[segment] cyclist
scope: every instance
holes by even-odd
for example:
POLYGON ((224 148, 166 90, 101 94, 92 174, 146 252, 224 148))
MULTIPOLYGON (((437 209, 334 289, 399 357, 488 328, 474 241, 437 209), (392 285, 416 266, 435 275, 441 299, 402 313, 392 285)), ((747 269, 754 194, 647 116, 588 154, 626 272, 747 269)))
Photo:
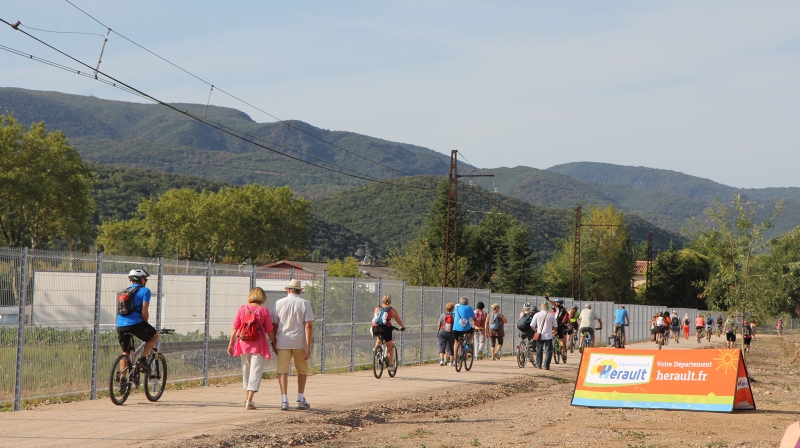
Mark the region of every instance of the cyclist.
POLYGON ((116 321, 118 340, 123 353, 129 356, 131 351, 135 349, 133 336, 145 342, 142 354, 136 363, 140 370, 148 373, 147 357, 157 342, 159 335, 156 329, 148 323, 149 317, 149 303, 151 299, 151 290, 146 286, 149 275, 146 270, 138 269, 129 271, 129 279, 132 284, 128 290, 136 289, 133 298, 133 310, 125 315, 118 314, 116 321))
POLYGON ((721 337, 722 333, 723 320, 722 317, 721 312, 718 316, 716 320, 717 332, 718 337, 721 337))
POLYGON ((671 320, 669 311, 665 311, 663 314, 664 320, 664 345, 667 345, 669 341, 671 326, 671 320))
POLYGON ((677 312, 673 310, 671 318, 671 331, 674 336, 674 342, 679 343, 680 336, 681 322, 677 312))
POLYGON ((696 334, 697 344, 701 343, 701 341, 703 330, 705 326, 705 320, 702 314, 699 314, 695 319, 696 334))
POLYGON ((393 344, 393 329, 391 319, 394 318, 402 331, 405 329, 397 310, 391 307, 392 300, 390 295, 384 295, 381 302, 382 306, 375 308, 371 331, 372 331, 372 336, 376 338, 376 347, 380 346, 380 340, 377 336, 381 335, 386 343, 388 354, 388 366, 394 366, 393 359, 394 355, 393 344))
POLYGON ((614 334, 620 333, 622 348, 624 348, 626 341, 625 327, 629 325, 629 315, 624 305, 620 305, 618 309, 614 312, 614 334))
MULTIPOLYGON (((577 306, 573 305, 573 306, 569 312, 570 326, 571 327, 569 332, 570 336, 570 339, 577 338, 578 336, 578 321, 580 314, 577 306)), ((572 341, 569 342, 572 343, 572 341)))
POLYGON ((602 330, 602 321, 591 308, 591 304, 586 303, 580 315, 579 322, 579 330, 582 335, 587 332, 591 335, 590 347, 595 347, 595 334, 593 324, 595 320, 599 322, 598 330, 602 330))
POLYGON ((658 335, 661 334, 663 339, 665 335, 666 321, 664 317, 664 313, 658 312, 656 316, 655 323, 655 339, 658 344, 658 335))
POLYGON ((707 341, 710 342, 711 337, 713 334, 713 329, 715 321, 714 322, 713 316, 709 313, 708 317, 706 319, 706 333, 707 341))
MULTIPOLYGON (((454 311, 455 318, 454 327, 454 338, 457 342, 461 335, 466 335, 467 339, 465 348, 467 353, 471 353, 472 350, 471 346, 474 334, 475 318, 474 310, 468 304, 468 297, 462 296, 459 300, 459 304, 455 306, 454 311)), ((456 353, 457 357, 460 354, 456 353)))
POLYGON ((557 325, 557 336, 560 341, 562 349, 562 359, 565 364, 567 361, 566 346, 566 338, 570 328, 569 321, 569 317, 564 305, 565 304, 564 299, 558 298, 554 300, 550 300, 548 296, 544 297, 555 307, 553 311, 556 316, 557 325))
POLYGON ((529 322, 524 331, 522 329, 519 335, 521 340, 526 340, 530 341, 534 334, 534 330, 530 327, 530 322, 532 318, 538 311, 535 306, 532 311, 530 303, 525 303, 522 310, 519 315, 519 319, 522 319, 524 317, 528 318, 526 322, 529 322))

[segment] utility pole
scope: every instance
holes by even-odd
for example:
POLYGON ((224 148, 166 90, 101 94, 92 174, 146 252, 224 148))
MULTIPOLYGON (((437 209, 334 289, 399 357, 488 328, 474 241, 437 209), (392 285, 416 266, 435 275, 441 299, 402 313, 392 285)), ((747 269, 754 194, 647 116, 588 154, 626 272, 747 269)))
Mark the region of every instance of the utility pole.
POLYGON ((581 206, 579 203, 576 208, 575 236, 574 241, 573 269, 572 290, 572 296, 573 300, 581 301, 581 243, 580 239, 581 235, 581 206))
POLYGON ((650 231, 648 235, 647 257, 646 276, 645 289, 646 287, 645 296, 645 301, 648 305, 652 303, 651 289, 652 285, 652 273, 653 251, 653 231, 650 231))
POLYGON ((448 189, 447 211, 445 235, 444 281, 442 287, 454 287, 458 286, 457 239, 458 241, 458 209, 457 190, 459 177, 494 177, 494 174, 482 175, 466 175, 462 176, 458 174, 457 159, 458 150, 451 150, 451 156, 448 189))

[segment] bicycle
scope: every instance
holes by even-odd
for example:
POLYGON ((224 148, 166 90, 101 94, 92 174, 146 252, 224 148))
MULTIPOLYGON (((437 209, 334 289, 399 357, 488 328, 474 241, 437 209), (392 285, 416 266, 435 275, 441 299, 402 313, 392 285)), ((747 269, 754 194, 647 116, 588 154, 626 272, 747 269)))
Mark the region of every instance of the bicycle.
POLYGON ((529 361, 533 366, 535 363, 534 359, 535 353, 535 342, 526 338, 523 338, 517 348, 517 360, 519 368, 524 368, 525 364, 529 361))
MULTIPOLYGON (((397 372, 398 364, 398 355, 396 346, 393 346, 393 361, 391 365, 389 363, 387 346, 382 334, 378 334, 378 338, 380 342, 373 350, 373 373, 376 379, 380 379, 385 368, 391 377, 395 377, 397 372)), ((398 330, 402 332, 405 331, 405 327, 400 328, 392 326, 393 329, 398 330)))
POLYGON ((571 328, 569 335, 568 344, 568 348, 570 353, 574 353, 576 346, 578 343, 579 336, 578 335, 578 329, 576 328, 571 328))
MULTIPOLYGON (((591 345, 591 335, 589 331, 585 331, 581 330, 583 334, 580 345, 579 349, 580 353, 584 353, 584 348, 589 348, 591 345)), ((594 330, 601 330, 602 328, 603 327, 599 327, 594 330)))
POLYGON ((563 357, 564 364, 566 362, 566 350, 562 350, 561 341, 560 343, 560 339, 557 335, 553 339, 553 346, 554 360, 556 364, 559 364, 563 357))
POLYGON ((473 353, 467 353, 466 347, 467 333, 462 333, 458 338, 455 345, 455 371, 460 372, 463 366, 467 371, 471 370, 474 359, 473 353))
MULTIPOLYGON (((143 372, 136 364, 135 360, 142 351, 146 343, 142 342, 135 351, 131 351, 128 355, 122 354, 117 357, 112 366, 109 381, 109 392, 111 400, 115 405, 121 405, 127 400, 132 388, 139 388, 140 382, 140 374, 145 373, 146 379, 144 386, 146 398, 152 402, 158 401, 164 392, 167 379, 167 366, 165 357, 154 347, 147 359, 148 373, 143 372)), ((157 332, 162 335, 175 333, 175 329, 161 329, 157 332)))
POLYGON ((614 332, 609 338, 609 345, 615 348, 624 348, 624 345, 622 341, 622 337, 621 333, 622 327, 617 325, 614 332))
POLYGON ((712 341, 711 340, 711 336, 713 335, 713 327, 707 327, 706 331, 707 341, 708 342, 712 341))
POLYGON ((658 349, 661 350, 663 345, 665 344, 665 332, 666 331, 662 330, 656 332, 656 344, 658 345, 658 349))
POLYGON ((702 339, 705 337, 705 332, 703 328, 696 330, 697 343, 700 344, 702 339))

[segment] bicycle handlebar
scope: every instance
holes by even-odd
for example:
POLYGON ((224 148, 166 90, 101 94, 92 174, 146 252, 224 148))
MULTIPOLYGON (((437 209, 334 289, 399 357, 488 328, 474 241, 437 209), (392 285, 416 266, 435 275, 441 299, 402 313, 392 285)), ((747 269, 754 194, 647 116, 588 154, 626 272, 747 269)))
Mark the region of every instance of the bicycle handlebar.
POLYGON ((163 329, 159 329, 158 332, 160 334, 173 334, 175 333, 175 329, 171 329, 161 328, 163 329))

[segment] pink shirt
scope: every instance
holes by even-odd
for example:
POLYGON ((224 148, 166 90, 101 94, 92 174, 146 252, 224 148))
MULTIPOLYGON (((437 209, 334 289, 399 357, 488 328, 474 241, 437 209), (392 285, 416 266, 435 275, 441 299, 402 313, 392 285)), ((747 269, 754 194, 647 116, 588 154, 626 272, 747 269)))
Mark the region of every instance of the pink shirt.
POLYGON ((255 313, 255 324, 257 331, 258 339, 246 341, 235 339, 234 344, 234 356, 238 356, 242 354, 260 354, 266 359, 271 359, 269 347, 269 340, 265 333, 273 332, 273 328, 272 318, 269 310, 265 307, 250 304, 241 306, 238 311, 233 324, 234 328, 239 328, 242 324, 242 320, 245 315, 245 309, 249 307, 251 313, 255 313))

